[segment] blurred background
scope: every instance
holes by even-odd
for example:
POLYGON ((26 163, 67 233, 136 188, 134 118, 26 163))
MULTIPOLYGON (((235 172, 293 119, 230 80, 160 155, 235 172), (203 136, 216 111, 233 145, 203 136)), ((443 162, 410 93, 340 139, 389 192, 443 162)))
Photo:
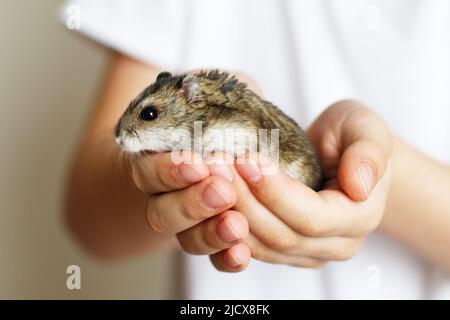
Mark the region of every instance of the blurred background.
POLYGON ((60 299, 81 298, 162 298, 174 297, 173 282, 170 276, 176 260, 169 254, 158 254, 113 265, 97 261, 84 254, 65 228, 61 213, 62 197, 64 193, 64 181, 70 156, 87 112, 93 102, 105 67, 108 61, 108 51, 66 30, 63 24, 58 22, 57 14, 62 2, 57 0, 7 0, 2 2, 0 13, 0 124, 0 243, 0 299, 54 298, 60 299), (66 270, 69 265, 78 265, 81 269, 81 290, 67 290, 66 285, 66 270))

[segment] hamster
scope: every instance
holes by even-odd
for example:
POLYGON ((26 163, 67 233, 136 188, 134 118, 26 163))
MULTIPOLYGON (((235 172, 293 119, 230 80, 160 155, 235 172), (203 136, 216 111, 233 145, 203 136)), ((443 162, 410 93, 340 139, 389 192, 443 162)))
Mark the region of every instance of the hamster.
POLYGON ((261 139, 258 139, 259 129, 266 129, 269 137, 269 132, 277 128, 279 145, 270 148, 269 157, 273 159, 273 150, 277 151, 280 168, 293 177, 315 190, 320 189, 322 176, 318 158, 307 136, 296 122, 271 103, 262 99, 234 77, 226 72, 214 70, 187 74, 173 75, 168 72, 161 72, 154 83, 149 86, 133 99, 115 127, 114 134, 117 142, 126 150, 130 152, 148 151, 153 152, 167 152, 175 150, 182 143, 187 143, 192 151, 224 151, 238 157, 246 152, 262 150, 261 139), (192 143, 191 137, 195 135, 196 124, 201 123, 202 143, 192 143), (217 133, 222 133, 226 140, 230 135, 235 137, 232 147, 217 140, 217 133))

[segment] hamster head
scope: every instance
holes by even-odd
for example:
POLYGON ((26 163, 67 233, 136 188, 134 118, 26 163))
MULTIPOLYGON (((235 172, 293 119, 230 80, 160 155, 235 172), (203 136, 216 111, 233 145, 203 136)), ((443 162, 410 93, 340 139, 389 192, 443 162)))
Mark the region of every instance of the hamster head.
POLYGON ((142 91, 137 97, 133 99, 115 127, 114 134, 117 142, 126 150, 130 152, 148 151, 157 152, 171 151, 178 144, 191 139, 192 130, 195 121, 202 121, 203 126, 209 125, 207 121, 211 121, 216 113, 223 114, 223 110, 230 106, 236 98, 235 89, 245 89, 245 84, 239 82, 232 76, 224 72, 214 71, 200 72, 194 74, 186 74, 173 76, 168 72, 163 72, 159 74, 155 82, 142 91))

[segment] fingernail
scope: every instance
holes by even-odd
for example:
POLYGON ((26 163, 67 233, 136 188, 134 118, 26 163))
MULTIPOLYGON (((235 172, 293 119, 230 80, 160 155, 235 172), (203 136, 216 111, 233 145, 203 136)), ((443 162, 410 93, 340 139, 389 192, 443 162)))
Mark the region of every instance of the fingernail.
POLYGON ((374 172, 372 167, 370 163, 366 161, 364 161, 359 164, 358 171, 357 170, 359 180, 364 192, 366 197, 368 197, 374 185, 374 172))
POLYGON ((234 174, 229 165, 212 165, 210 168, 210 174, 215 176, 219 176, 227 180, 228 181, 232 182, 234 178, 234 174))
POLYGON ((217 225, 216 232, 218 236, 222 241, 227 242, 233 242, 242 238, 244 231, 242 228, 240 221, 232 216, 228 216, 217 225))
POLYGON ((207 175, 205 172, 204 165, 186 164, 182 163, 176 167, 178 177, 182 180, 191 183, 197 182, 203 179, 207 175))
POLYGON ((224 256, 224 259, 226 263, 233 267, 237 267, 241 265, 243 260, 240 256, 238 251, 235 250, 234 251, 232 247, 224 256))
POLYGON ((256 160, 252 159, 247 159, 245 163, 245 164, 242 165, 242 174, 246 180, 253 184, 256 184, 260 182, 262 178, 261 171, 258 164, 257 164, 256 160))
POLYGON ((215 208, 220 208, 232 202, 229 199, 225 194, 224 190, 222 190, 220 185, 216 182, 213 181, 213 182, 208 185, 204 190, 202 194, 202 199, 205 205, 210 208, 217 209, 215 208))

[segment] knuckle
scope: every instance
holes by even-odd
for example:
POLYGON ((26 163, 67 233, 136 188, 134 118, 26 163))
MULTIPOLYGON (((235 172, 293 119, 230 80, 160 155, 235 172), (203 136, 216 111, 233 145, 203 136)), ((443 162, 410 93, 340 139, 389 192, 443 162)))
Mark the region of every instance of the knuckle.
POLYGON ((372 216, 371 218, 366 221, 365 222, 359 229, 359 232, 355 232, 357 236, 365 236, 372 232, 379 226, 380 220, 372 216))
POLYGON ((187 200, 181 202, 180 212, 179 212, 183 219, 187 221, 198 220, 196 219, 198 215, 197 211, 192 208, 192 205, 189 204, 189 200, 187 200))
POLYGON ((355 240, 351 240, 350 242, 345 243, 342 247, 338 249, 333 251, 332 260, 339 261, 345 261, 349 260, 354 257, 357 252, 360 245, 360 241, 355 240))
POLYGON ((366 234, 367 234, 373 231, 379 226, 380 220, 376 219, 371 219, 367 225, 366 234))
POLYGON ((217 238, 213 223, 208 223, 208 225, 202 229, 201 236, 202 240, 206 246, 207 247, 216 250, 222 249, 222 247, 219 242, 217 238))
POLYGON ((180 196, 176 201, 179 203, 179 213, 185 221, 202 221, 208 218, 208 209, 204 206, 200 204, 202 203, 201 196, 202 188, 197 188, 197 186, 193 186, 184 190, 180 196))
POLYGON ((326 230, 322 222, 316 217, 308 217, 304 219, 299 227, 299 231, 304 234, 308 236, 317 236, 322 235, 326 233, 326 230))
POLYGON ((176 176, 175 175, 175 170, 173 170, 169 167, 170 168, 160 169, 154 170, 154 174, 158 183, 165 189, 170 190, 177 180, 176 176))
POLYGON ((149 199, 147 206, 147 221, 150 227, 155 231, 161 233, 170 233, 168 228, 167 227, 164 223, 162 217, 163 216, 158 208, 158 204, 154 201, 150 201, 149 199))
POLYGON ((180 213, 186 221, 201 221, 205 220, 208 216, 207 214, 207 210, 196 204, 200 200, 197 200, 193 197, 187 197, 184 199, 180 199, 180 213))
POLYGON ((141 166, 138 164, 134 165, 133 165, 131 169, 131 174, 132 180, 137 188, 140 190, 146 192, 145 187, 143 174, 141 166))
POLYGON ((299 242, 297 238, 290 235, 283 235, 285 236, 278 237, 272 241, 272 245, 271 243, 272 248, 278 251, 290 252, 295 250, 295 249, 299 247, 299 242))
POLYGON ((147 220, 149 224, 150 227, 155 231, 160 233, 164 233, 164 230, 160 222, 160 219, 158 218, 158 214, 154 213, 156 212, 152 212, 147 215, 147 220))
POLYGON ((251 248, 252 257, 258 260, 267 262, 271 262, 270 255, 266 249, 262 247, 258 246, 256 246, 251 248))
POLYGON ((365 112, 366 108, 358 101, 353 99, 344 99, 339 101, 338 101, 331 105, 329 108, 330 111, 339 113, 343 111, 350 110, 352 111, 352 115, 355 112, 365 112))

